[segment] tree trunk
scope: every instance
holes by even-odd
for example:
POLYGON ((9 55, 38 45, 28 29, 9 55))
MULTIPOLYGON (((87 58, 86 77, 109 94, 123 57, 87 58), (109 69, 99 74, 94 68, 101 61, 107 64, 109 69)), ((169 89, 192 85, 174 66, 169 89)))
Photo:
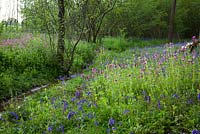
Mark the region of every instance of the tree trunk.
POLYGON ((64 53, 65 43, 64 39, 65 35, 65 26, 64 21, 65 9, 64 0, 58 0, 58 6, 59 10, 58 17, 59 21, 57 22, 59 23, 58 26, 58 44, 57 53, 58 63, 60 67, 62 73, 63 73, 64 67, 64 53))
POLYGON ((176 0, 172 0, 171 12, 170 16, 169 29, 169 41, 172 42, 173 38, 174 28, 174 24, 175 20, 174 22, 175 18, 174 20, 175 16, 176 4, 176 0))

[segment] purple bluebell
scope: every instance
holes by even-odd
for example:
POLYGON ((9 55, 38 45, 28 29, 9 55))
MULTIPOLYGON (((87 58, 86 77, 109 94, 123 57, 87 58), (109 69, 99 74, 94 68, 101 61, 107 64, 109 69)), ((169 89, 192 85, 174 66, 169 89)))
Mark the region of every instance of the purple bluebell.
POLYGON ((56 100, 56 98, 54 97, 52 97, 51 103, 54 104, 56 100))
POLYGON ((114 127, 112 127, 112 130, 114 131, 118 130, 114 127))
POLYGON ((77 105, 81 105, 85 103, 86 102, 88 101, 84 99, 82 100, 80 100, 77 104, 77 105))
POLYGON ((78 110, 81 111, 83 110, 82 106, 78 106, 78 110))
POLYGON ((48 131, 52 131, 53 129, 52 125, 51 127, 50 125, 48 128, 48 131))
POLYGON ((73 102, 77 99, 75 97, 70 100, 73 102))
POLYGON ((110 134, 110 128, 109 128, 106 130, 107 134, 110 134))
POLYGON ((63 133, 64 133, 64 126, 62 125, 60 125, 58 129, 57 127, 57 130, 63 133))
POLYGON ((200 93, 198 93, 197 97, 200 102, 200 93))
POLYGON ((124 110, 123 114, 127 114, 130 113, 130 110, 126 110, 128 109, 124 110))
POLYGON ((88 118, 92 119, 94 116, 92 113, 88 113, 87 117, 88 115, 88 118))
POLYGON ((77 90, 75 94, 76 99, 77 98, 80 98, 81 96, 81 91, 79 90, 77 90))
POLYGON ((3 121, 3 117, 0 116, 0 121, 3 121))
POLYGON ((158 109, 161 109, 161 104, 159 99, 158 102, 158 109))
POLYGON ((134 132, 130 132, 130 134, 134 134, 134 132))
POLYGON ((193 129, 192 134, 200 134, 200 131, 196 130, 194 130, 193 129))
POLYGON ((91 107, 92 103, 90 103, 92 102, 88 103, 88 107, 91 107))
POLYGON ((67 116, 68 119, 70 120, 73 115, 75 115, 75 112, 74 111, 70 111, 67 116))
POLYGON ((67 102, 65 100, 63 103, 63 111, 65 112, 67 108, 67 102))
POLYGON ((151 97, 147 95, 145 95, 145 101, 150 102, 151 101, 151 97))
POLYGON ((111 127, 112 126, 115 124, 115 120, 112 118, 110 118, 108 123, 111 127))
POLYGON ((87 92, 87 94, 89 97, 92 93, 93 92, 87 92))
POLYGON ((19 117, 18 116, 15 112, 10 112, 10 116, 11 114, 14 118, 15 116, 15 118, 17 121, 19 117))
POLYGON ((193 102, 193 100, 192 99, 188 99, 187 103, 190 104, 194 103, 193 102))
POLYGON ((173 94, 173 97, 178 99, 180 97, 176 94, 173 94))
POLYGON ((95 120, 94 125, 98 126, 100 124, 98 123, 100 122, 96 121, 95 120))

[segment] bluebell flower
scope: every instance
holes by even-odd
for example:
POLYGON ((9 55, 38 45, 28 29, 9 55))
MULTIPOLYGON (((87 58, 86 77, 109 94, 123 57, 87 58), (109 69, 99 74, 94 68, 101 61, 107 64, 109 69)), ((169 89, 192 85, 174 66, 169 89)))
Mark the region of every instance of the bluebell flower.
POLYGON ((145 101, 150 102, 151 101, 151 97, 150 96, 146 96, 145 94, 145 101))
POLYGON ((88 101, 84 99, 82 100, 81 100, 76 104, 79 105, 83 104, 88 101))
POLYGON ((80 98, 81 96, 81 91, 79 90, 77 90, 75 94, 76 99, 77 98, 80 98))
POLYGON ((91 107, 92 103, 90 103, 89 102, 88 107, 91 107))
POLYGON ((64 126, 62 125, 60 125, 58 129, 57 127, 57 130, 62 132, 63 134, 64 132, 64 126))
POLYGON ((91 94, 91 92, 87 92, 87 95, 90 96, 91 94))
POLYGON ((194 130, 193 129, 192 134, 200 134, 200 131, 196 130, 194 130))
POLYGON ((88 115, 88 118, 92 119, 94 117, 92 113, 88 113, 87 117, 88 115))
POLYGON ((118 130, 114 127, 112 127, 112 130, 114 131, 118 130))
POLYGON ((134 132, 130 132, 130 134, 134 134, 134 132))
POLYGON ((15 112, 10 112, 10 116, 11 114, 14 118, 15 116, 15 118, 17 121, 19 117, 18 116, 15 112))
POLYGON ((111 127, 112 126, 115 124, 115 120, 112 118, 110 118, 108 123, 111 127))
POLYGON ((187 102, 188 104, 192 104, 193 102, 192 98, 191 100, 190 98, 187 102))
POLYGON ((3 121, 3 117, 0 116, 0 121, 3 121))
POLYGON ((173 97, 178 99, 180 97, 176 94, 173 94, 173 97))
POLYGON ((124 110, 123 114, 127 114, 131 111, 130 110, 126 110, 128 109, 124 110))
POLYGON ((67 102, 65 100, 63 103, 63 111, 65 112, 67 108, 67 102))
POLYGON ((98 126, 99 124, 100 123, 96 121, 95 120, 94 125, 98 126))
POLYGON ((109 128, 106 130, 107 134, 110 134, 110 128, 109 128))
POLYGON ((77 99, 75 97, 70 100, 73 102, 77 99))
POLYGON ((78 106, 78 110, 81 111, 83 110, 82 106, 78 106))
POLYGON ((68 119, 70 120, 73 115, 75 115, 75 112, 71 111, 70 111, 67 116, 68 119))
POLYGON ((200 102, 200 93, 198 93, 197 97, 200 102))
POLYGON ((161 104, 159 99, 158 102, 158 109, 161 109, 161 104))
POLYGON ((52 131, 53 129, 53 127, 51 125, 49 128, 48 126, 48 131, 52 131))
POLYGON ((52 100, 51 102, 53 105, 56 99, 55 97, 52 97, 52 100))

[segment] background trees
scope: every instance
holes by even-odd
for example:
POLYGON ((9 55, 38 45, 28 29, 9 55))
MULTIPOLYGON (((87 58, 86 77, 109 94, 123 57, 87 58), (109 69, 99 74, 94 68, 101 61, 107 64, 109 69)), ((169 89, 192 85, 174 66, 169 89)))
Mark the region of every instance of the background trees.
MULTIPOLYGON (((87 2, 79 0, 74 1, 70 0, 65 0, 65 11, 66 13, 65 18, 66 32, 66 36, 72 38, 76 37, 80 30, 80 26, 83 22, 83 19, 80 19, 81 13, 84 7, 86 12, 84 34, 82 38, 90 42, 96 42, 97 33, 100 33, 101 35, 118 36, 123 31, 127 37, 134 37, 157 38, 167 38, 169 31, 169 24, 171 9, 171 1, 166 0, 162 1, 156 0, 145 0, 141 1, 137 0, 117 0, 113 1, 109 0, 88 0, 86 5, 82 3, 87 2)), ((56 1, 48 0, 49 1, 43 0, 23 0, 24 6, 22 12, 24 16, 27 28, 29 28, 40 31, 44 32, 48 31, 49 32, 56 33, 57 26, 56 22, 58 21, 57 13, 58 9, 56 1)), ((198 35, 199 31, 200 17, 200 2, 197 0, 179 0, 176 4, 176 13, 174 17, 175 24, 174 27, 174 34, 176 38, 186 38, 192 35, 198 35)))

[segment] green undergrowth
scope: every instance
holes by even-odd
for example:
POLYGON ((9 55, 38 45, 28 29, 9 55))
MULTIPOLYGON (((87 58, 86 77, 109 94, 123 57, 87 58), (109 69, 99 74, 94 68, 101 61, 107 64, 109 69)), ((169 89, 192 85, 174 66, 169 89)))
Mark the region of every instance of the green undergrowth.
MULTIPOLYGON (((41 85, 53 82, 60 74, 59 68, 56 59, 56 49, 52 49, 52 45, 51 47, 48 43, 49 42, 44 40, 44 36, 38 34, 34 35, 30 34, 23 34, 29 38, 27 41, 25 37, 18 39, 12 39, 8 41, 8 44, 0 47, 0 71, 1 69, 0 76, 0 101, 13 97, 17 96, 29 90, 34 87, 41 86, 41 85)), ((95 49, 95 45, 84 42, 80 42, 75 53, 74 59, 74 63, 70 72, 72 74, 79 72, 88 66, 91 62, 95 55, 94 51, 95 49)), ((66 54, 64 63, 67 67, 68 63, 68 59, 66 54)), ((68 47, 68 43, 66 43, 66 47, 68 47)))
POLYGON ((103 39, 102 43, 102 47, 103 47, 108 50, 112 50, 114 51, 121 52, 131 48, 139 48, 148 47, 152 47, 160 45, 164 44, 163 45, 168 41, 165 39, 151 39, 147 40, 137 39, 126 39, 122 37, 107 37, 103 39))
POLYGON ((117 134, 125 133, 130 134, 144 134, 189 133, 198 132, 200 127, 200 113, 198 109, 200 108, 200 89, 199 58, 187 52, 181 51, 172 46, 166 46, 163 52, 158 51, 153 53, 143 52, 138 52, 127 50, 118 54, 109 50, 101 50, 98 56, 91 67, 91 71, 82 73, 80 77, 66 81, 60 81, 61 83, 51 87, 31 96, 25 97, 23 101, 18 103, 13 102, 6 111, 1 113, 0 118, 0 132, 12 134, 17 133, 67 133, 71 134, 76 133, 91 134, 95 133, 100 134, 108 133, 117 134))

